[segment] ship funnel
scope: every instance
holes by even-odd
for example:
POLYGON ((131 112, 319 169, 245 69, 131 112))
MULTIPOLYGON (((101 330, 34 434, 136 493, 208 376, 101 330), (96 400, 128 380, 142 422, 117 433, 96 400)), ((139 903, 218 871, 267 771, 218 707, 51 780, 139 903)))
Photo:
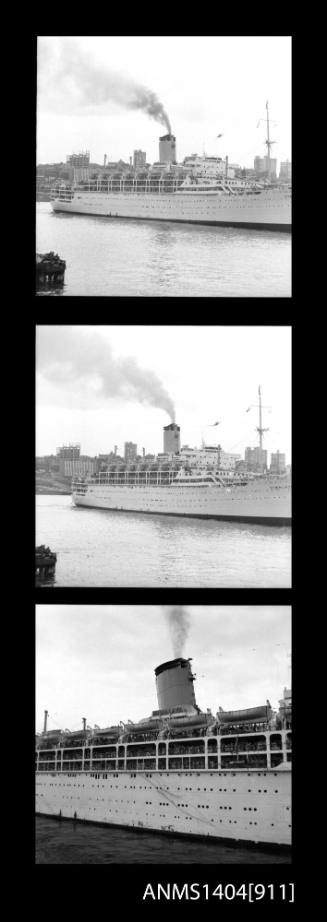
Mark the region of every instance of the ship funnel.
POLYGON ((168 712, 177 707, 180 706, 192 712, 197 708, 193 686, 194 680, 189 659, 178 658, 164 663, 155 668, 156 684, 159 710, 168 712))
POLYGON ((84 717, 82 718, 83 726, 83 731, 87 730, 86 729, 86 718, 84 717))
POLYGON ((44 712, 44 722, 43 731, 45 734, 47 730, 47 726, 48 712, 46 709, 44 712))
POLYGON ((163 427, 163 449, 164 453, 175 454, 180 452, 180 428, 175 422, 163 427))

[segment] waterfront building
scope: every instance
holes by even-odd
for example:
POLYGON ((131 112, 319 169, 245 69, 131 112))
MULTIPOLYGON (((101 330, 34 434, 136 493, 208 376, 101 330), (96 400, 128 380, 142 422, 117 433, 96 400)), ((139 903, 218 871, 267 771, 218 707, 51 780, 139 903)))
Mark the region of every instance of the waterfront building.
POLYGON ((277 450, 276 452, 271 454, 270 465, 270 472, 275 474, 282 473, 284 474, 286 471, 286 458, 285 454, 280 452, 277 450))
POLYGON ((83 477, 90 474, 96 474, 99 469, 99 463, 97 459, 86 456, 82 456, 77 459, 65 459, 63 466, 63 474, 67 477, 73 477, 78 476, 83 477))
POLYGON ((250 471, 261 471, 267 469, 267 450, 263 449, 259 446, 253 447, 255 448, 247 447, 245 450, 245 461, 247 465, 247 469, 250 471))
POLYGON ((129 462, 132 461, 136 460, 137 456, 137 444, 132 442, 125 442, 124 447, 124 459, 129 462))
POLYGON ((289 182, 293 181, 292 180, 292 162, 287 159, 287 160, 280 163, 279 180, 289 182))
POLYGON ((146 152, 145 152, 141 150, 134 150, 133 159, 133 166, 135 170, 145 168, 146 164, 146 152))

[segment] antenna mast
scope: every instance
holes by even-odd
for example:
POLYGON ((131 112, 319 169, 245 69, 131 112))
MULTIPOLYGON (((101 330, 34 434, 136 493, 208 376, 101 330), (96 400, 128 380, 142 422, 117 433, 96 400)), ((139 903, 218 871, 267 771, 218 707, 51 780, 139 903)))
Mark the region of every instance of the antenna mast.
POLYGON ((260 451, 262 451, 263 445, 263 436, 264 432, 269 431, 268 428, 263 428, 262 425, 262 413, 261 390, 261 386, 259 385, 258 389, 259 403, 258 407, 259 411, 259 426, 256 427, 257 431, 259 435, 259 443, 260 451))
POLYGON ((267 117, 266 115, 267 133, 267 138, 265 144, 266 142, 267 149, 268 171, 268 177, 270 180, 271 169, 271 165, 270 150, 272 145, 277 142, 270 140, 270 132, 269 117, 269 113, 268 100, 266 103, 267 117))

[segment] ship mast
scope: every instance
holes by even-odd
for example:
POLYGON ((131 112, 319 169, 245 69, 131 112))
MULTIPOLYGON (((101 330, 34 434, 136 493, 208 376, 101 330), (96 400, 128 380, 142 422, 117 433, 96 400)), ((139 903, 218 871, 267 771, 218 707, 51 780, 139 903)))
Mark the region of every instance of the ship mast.
MULTIPOLYGON (((259 401, 258 405, 250 405, 247 411, 253 408, 259 409, 259 425, 255 428, 259 436, 259 446, 260 452, 259 459, 260 457, 259 466, 262 470, 263 466, 263 459, 262 455, 263 447, 263 434, 270 429, 263 427, 262 422, 262 407, 263 409, 261 398, 261 387, 259 384, 258 391, 259 401)), ((271 407, 266 406, 265 409, 271 409, 271 407)))
POLYGON ((270 139, 270 130, 269 117, 269 113, 268 100, 266 103, 267 117, 266 115, 267 133, 267 137, 266 142, 267 150, 268 172, 268 177, 270 180, 271 170, 271 162, 270 151, 271 147, 275 142, 270 139))
POLYGON ((261 387, 259 384, 258 390, 259 402, 258 406, 259 412, 259 424, 256 428, 257 431, 259 435, 259 444, 260 450, 262 453, 263 445, 263 433, 270 430, 267 428, 263 428, 262 425, 262 412, 261 391, 261 387))

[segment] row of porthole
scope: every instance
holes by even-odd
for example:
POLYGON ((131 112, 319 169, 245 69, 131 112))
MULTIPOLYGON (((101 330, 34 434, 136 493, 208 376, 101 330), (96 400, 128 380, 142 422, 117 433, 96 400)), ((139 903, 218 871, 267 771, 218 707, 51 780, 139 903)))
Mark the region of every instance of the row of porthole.
MULTIPOLYGON (((116 809, 112 811, 109 807, 107 813, 116 813, 120 812, 116 809)), ((233 820, 229 819, 229 824, 237 824, 238 820, 233 820)), ((257 821, 249 821, 249 825, 258 825, 257 821)), ((159 814, 159 818, 166 818, 166 814, 159 814)), ((192 817, 183 817, 183 819, 191 821, 192 817)), ((180 815, 174 815, 174 819, 180 819, 180 815)), ((270 823, 271 827, 274 827, 275 823, 270 823)), ((213 824, 215 822, 213 818, 210 820, 213 824)), ((93 813, 97 810, 93 806, 93 813)), ((146 812, 145 816, 149 816, 149 812, 146 812)), ((223 823, 222 818, 218 822, 223 823)), ((288 824, 288 828, 291 828, 291 824, 288 824)), ((152 816, 156 816, 156 814, 152 814, 152 816)), ((89 811, 92 809, 90 806, 89 811)))

